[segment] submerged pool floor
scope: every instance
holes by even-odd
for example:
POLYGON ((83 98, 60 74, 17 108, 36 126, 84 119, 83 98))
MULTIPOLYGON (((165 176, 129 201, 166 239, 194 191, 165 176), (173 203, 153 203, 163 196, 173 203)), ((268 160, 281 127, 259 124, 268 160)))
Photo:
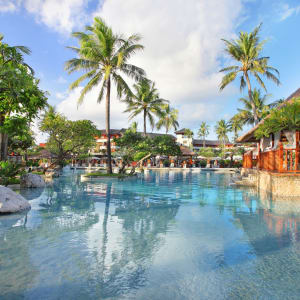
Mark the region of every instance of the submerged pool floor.
POLYGON ((255 190, 235 188, 229 185, 231 174, 217 174, 210 172, 170 171, 152 171, 140 177, 122 180, 114 179, 100 179, 81 182, 80 173, 66 172, 44 189, 21 190, 21 194, 30 201, 32 208, 29 212, 15 215, 0 216, 0 299, 180 299, 300 299, 300 201, 286 202, 259 196, 255 190))

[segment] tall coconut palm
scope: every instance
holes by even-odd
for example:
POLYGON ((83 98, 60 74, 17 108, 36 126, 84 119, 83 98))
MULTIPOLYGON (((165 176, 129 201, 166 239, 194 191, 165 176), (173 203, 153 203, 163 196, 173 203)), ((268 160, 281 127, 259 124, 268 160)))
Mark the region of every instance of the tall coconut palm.
POLYGON ((243 126, 243 124, 240 118, 236 116, 232 117, 229 123, 230 127, 230 131, 234 133, 234 143, 238 137, 238 132, 240 132, 242 130, 243 126))
POLYGON ((270 111, 270 106, 266 104, 267 100, 268 99, 270 95, 265 94, 267 95, 262 96, 260 90, 255 89, 252 93, 252 101, 248 98, 240 98, 240 100, 243 104, 245 108, 239 109, 238 108, 238 112, 234 117, 235 119, 240 121, 242 125, 250 124, 251 125, 255 124, 255 117, 253 113, 252 105, 254 104, 256 113, 256 115, 258 122, 262 120, 270 111))
POLYGON ((193 138, 194 133, 193 132, 193 131, 189 129, 185 129, 184 132, 184 136, 188 138, 193 138))
POLYGON ((159 120, 156 125, 158 130, 162 128, 163 127, 165 127, 166 131, 166 135, 172 127, 176 131, 179 126, 179 124, 177 120, 178 118, 178 110, 173 108, 171 108, 169 104, 167 104, 162 106, 162 115, 161 115, 159 120))
POLYGON ((204 148, 206 146, 205 141, 207 135, 208 137, 209 131, 210 126, 205 122, 202 122, 198 131, 198 137, 203 139, 203 146, 204 148))
POLYGON ((70 73, 77 71, 81 71, 85 72, 70 86, 70 90, 79 86, 79 84, 87 80, 85 87, 82 90, 78 100, 78 104, 82 103, 87 93, 94 88, 99 87, 99 92, 97 101, 100 103, 105 95, 106 99, 106 124, 108 167, 107 168, 108 173, 112 173, 111 159, 110 106, 111 85, 114 83, 116 87, 119 99, 125 94, 130 94, 131 90, 122 76, 125 75, 137 81, 141 79, 145 74, 144 70, 134 65, 128 63, 129 58, 138 51, 143 49, 142 45, 138 43, 141 39, 139 35, 132 35, 127 39, 120 35, 115 34, 109 26, 100 18, 95 18, 92 26, 86 26, 85 32, 75 32, 71 35, 79 40, 80 47, 67 47, 77 53, 78 57, 72 59, 66 62, 65 69, 70 73))
POLYGON ((227 67, 219 71, 228 73, 224 76, 220 85, 220 90, 222 90, 230 83, 235 80, 237 76, 241 73, 240 80, 240 89, 243 90, 247 84, 248 90, 248 95, 250 100, 254 118, 254 125, 259 122, 254 102, 252 98, 252 89, 250 79, 250 75, 254 76, 259 85, 266 91, 266 87, 261 77, 261 74, 274 82, 279 86, 280 82, 278 78, 279 74, 278 70, 268 65, 269 57, 264 57, 260 56, 265 42, 260 40, 258 35, 261 27, 261 24, 250 33, 244 32, 240 32, 238 39, 230 41, 223 39, 226 45, 226 49, 225 50, 233 60, 237 61, 240 64, 227 67))
POLYGON ((155 87, 155 83, 150 81, 149 79, 144 78, 137 83, 133 85, 135 93, 129 94, 127 96, 123 101, 127 104, 128 108, 124 111, 131 113, 129 117, 131 119, 142 113, 143 114, 144 132, 145 136, 147 132, 147 119, 148 119, 153 130, 155 124, 154 119, 154 115, 158 117, 162 115, 162 109, 163 105, 167 103, 168 101, 160 98, 158 91, 155 87))
POLYGON ((230 124, 223 119, 219 121, 218 121, 215 127, 215 131, 217 135, 219 141, 222 145, 223 149, 225 146, 226 142, 230 141, 229 140, 227 133, 228 134, 230 130, 230 124))

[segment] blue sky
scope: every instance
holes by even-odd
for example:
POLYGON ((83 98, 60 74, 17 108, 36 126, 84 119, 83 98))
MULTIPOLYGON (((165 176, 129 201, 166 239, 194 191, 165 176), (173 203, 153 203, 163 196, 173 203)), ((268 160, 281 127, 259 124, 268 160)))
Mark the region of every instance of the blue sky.
MULTIPOLYGON (((33 53, 25 59, 35 70, 37 75, 41 80, 41 87, 50 92, 49 103, 72 119, 88 118, 94 121, 100 128, 104 127, 104 106, 95 104, 97 90, 93 91, 87 98, 84 104, 77 109, 76 101, 81 89, 70 92, 67 87, 79 74, 69 75, 64 71, 64 62, 73 57, 73 53, 65 47, 77 44, 70 36, 71 31, 83 30, 84 25, 91 24, 94 16, 101 16, 117 31, 128 35, 137 32, 143 36, 144 52, 137 55, 133 62, 144 68, 149 78, 155 81, 162 97, 170 100, 173 106, 180 110, 179 117, 180 127, 188 127, 196 131, 201 121, 208 121, 213 130, 215 122, 222 118, 229 119, 239 106, 240 93, 237 82, 220 93, 218 87, 221 76, 217 71, 222 67, 231 63, 224 53, 221 38, 231 39, 240 31, 251 31, 258 23, 263 22, 261 37, 268 40, 263 53, 271 58, 269 63, 280 71, 281 85, 277 87, 271 82, 266 81, 268 92, 273 95, 270 101, 286 97, 300 87, 299 72, 300 67, 299 52, 300 41, 297 37, 297 28, 300 28, 300 2, 295 0, 286 1, 256 0, 228 0, 224 1, 214 0, 189 0, 188 2, 181 0, 125 0, 107 0, 103 2, 94 0, 0 0, 0 32, 4 34, 5 41, 12 45, 27 45, 33 53)), ((112 128, 126 127, 130 122, 127 115, 122 113, 125 107, 120 105, 113 92, 112 107, 112 128)), ((216 138, 211 129, 210 138, 216 138)), ((139 118, 140 128, 143 123, 139 118)))

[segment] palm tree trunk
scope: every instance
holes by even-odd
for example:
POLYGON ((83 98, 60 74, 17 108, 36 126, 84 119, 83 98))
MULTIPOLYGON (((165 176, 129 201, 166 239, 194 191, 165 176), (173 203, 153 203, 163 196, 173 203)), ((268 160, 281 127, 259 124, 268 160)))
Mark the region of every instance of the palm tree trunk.
MULTIPOLYGON (((6 161, 7 159, 7 153, 8 139, 8 135, 6 133, 2 132, 0 134, 0 161, 6 161)), ((1 128, 4 124, 4 118, 5 118, 3 114, 1 114, 0 117, 0 126, 1 128)))
POLYGON ((205 149, 206 145, 205 136, 203 136, 203 146, 205 149))
POLYGON ((247 72, 244 73, 247 83, 248 87, 248 95, 251 102, 252 109, 254 118, 254 123, 255 125, 258 124, 258 118, 256 110, 255 104, 252 97, 252 93, 250 81, 249 77, 247 72))
POLYGON ((144 113, 143 117, 144 121, 144 136, 146 136, 146 111, 144 108, 144 113))
POLYGON ((111 136, 110 131, 110 95, 111 83, 110 78, 109 76, 107 83, 106 105, 106 126, 107 144, 107 172, 108 174, 112 174, 111 153, 111 144, 110 140, 111 136))

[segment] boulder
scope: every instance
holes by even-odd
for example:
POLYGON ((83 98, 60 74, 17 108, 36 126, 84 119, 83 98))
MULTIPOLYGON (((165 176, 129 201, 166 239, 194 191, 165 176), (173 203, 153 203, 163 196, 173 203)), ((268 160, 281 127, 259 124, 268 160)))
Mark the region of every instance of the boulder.
POLYGON ((21 177, 20 183, 21 187, 34 188, 44 187, 45 186, 45 182, 43 178, 40 175, 29 173, 22 176, 21 177))
POLYGON ((32 207, 31 206, 27 200, 20 195, 8 188, 3 186, 0 186, 0 214, 3 213, 14 213, 19 212, 23 210, 29 209, 32 207))

